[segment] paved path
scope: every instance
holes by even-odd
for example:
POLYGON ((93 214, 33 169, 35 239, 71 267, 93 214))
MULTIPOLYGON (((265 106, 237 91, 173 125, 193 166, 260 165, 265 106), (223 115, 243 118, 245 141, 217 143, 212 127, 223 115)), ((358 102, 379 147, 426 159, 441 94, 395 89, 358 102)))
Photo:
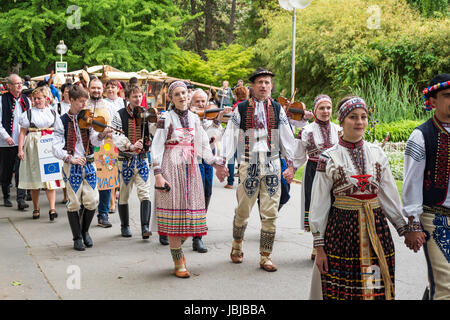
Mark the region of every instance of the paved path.
MULTIPOLYGON (((120 221, 117 212, 109 217, 114 227, 106 229, 98 227, 94 218, 90 233, 94 242, 94 247, 82 252, 73 250, 73 243, 64 205, 57 204, 58 217, 57 222, 51 223, 48 218, 48 206, 45 194, 41 192, 41 219, 31 220, 31 207, 24 212, 11 208, 0 207, 0 299, 156 299, 261 300, 303 300, 308 299, 312 264, 309 257, 313 246, 311 233, 301 233, 299 229, 300 185, 292 184, 291 199, 283 208, 277 222, 278 226, 274 248, 273 260, 280 269, 274 273, 267 273, 259 268, 259 240, 260 224, 257 210, 253 210, 246 233, 244 246, 245 258, 241 265, 232 264, 229 258, 231 247, 233 214, 236 203, 235 190, 226 189, 214 178, 213 194, 208 215, 208 234, 203 240, 209 251, 205 255, 192 251, 191 239, 187 240, 183 247, 191 275, 190 279, 179 279, 172 275, 173 265, 168 247, 160 245, 156 233, 148 240, 142 240, 140 235, 139 204, 134 190, 130 207, 133 238, 121 238, 120 233, 120 221), (77 274, 81 275, 79 283, 74 280, 77 274)), ((414 300, 421 299, 426 283, 426 268, 423 251, 416 254, 406 248, 394 230, 392 231, 396 247, 396 299, 414 300)), ((57 193, 57 202, 62 201, 62 191, 57 193)))

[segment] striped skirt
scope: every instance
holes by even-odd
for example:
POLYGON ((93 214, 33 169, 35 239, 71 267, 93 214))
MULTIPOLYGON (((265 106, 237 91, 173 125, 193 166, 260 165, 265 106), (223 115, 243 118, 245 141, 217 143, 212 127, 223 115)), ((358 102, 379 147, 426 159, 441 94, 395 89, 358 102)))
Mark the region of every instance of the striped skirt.
POLYGON ((323 299, 352 300, 375 300, 394 299, 394 278, 395 268, 394 245, 386 218, 379 203, 377 198, 369 200, 360 200, 349 197, 337 197, 330 211, 326 230, 324 238, 325 242, 325 250, 328 260, 328 273, 321 276, 323 299))
POLYGON ((198 163, 193 163, 193 147, 177 145, 174 146, 166 145, 161 166, 163 177, 167 180, 171 187, 170 192, 155 190, 155 209, 159 234, 176 237, 201 236, 206 235, 206 215, 204 193, 201 174, 199 168, 198 163), (189 159, 186 159, 186 155, 189 155, 189 159))

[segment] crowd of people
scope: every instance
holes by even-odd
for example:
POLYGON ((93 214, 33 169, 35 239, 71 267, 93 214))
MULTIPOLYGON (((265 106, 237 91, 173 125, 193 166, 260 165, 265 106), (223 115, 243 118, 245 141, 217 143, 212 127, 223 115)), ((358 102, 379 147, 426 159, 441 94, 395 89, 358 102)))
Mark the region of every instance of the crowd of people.
POLYGON ((226 80, 218 93, 197 88, 183 81, 173 81, 168 88, 169 107, 163 112, 152 116, 143 91, 137 82, 123 83, 113 80, 103 81, 94 77, 87 83, 64 84, 61 88, 61 102, 48 82, 28 91, 23 90, 23 81, 16 73, 7 77, 6 90, 0 98, 0 175, 5 207, 11 207, 10 190, 13 173, 16 182, 18 210, 27 209, 27 189, 31 194, 34 220, 40 217, 39 199, 40 189, 45 190, 50 207, 49 218, 53 222, 58 216, 55 207, 56 190, 62 188, 75 250, 83 251, 94 245, 88 231, 96 211, 99 227, 112 227, 107 216, 115 211, 116 189, 98 190, 94 149, 110 139, 118 150, 119 187, 117 204, 123 238, 131 238, 129 205, 130 191, 136 186, 140 207, 141 237, 147 240, 156 230, 161 244, 169 246, 176 277, 190 277, 182 244, 191 236, 194 250, 203 253, 208 251, 202 240, 207 233, 207 213, 212 195, 213 171, 226 188, 233 190, 235 163, 238 171, 237 202, 234 212, 230 258, 233 263, 242 263, 244 258, 244 238, 251 210, 257 201, 261 224, 259 267, 270 273, 278 269, 272 258, 277 229, 276 224, 279 212, 289 199, 290 185, 297 170, 306 164, 303 175, 301 204, 297 207, 301 228, 312 233, 313 263, 310 299, 370 300, 395 299, 395 249, 388 220, 408 247, 416 253, 423 247, 427 263, 429 283, 424 299, 450 299, 450 117, 450 74, 438 74, 424 91, 426 109, 435 111, 431 118, 412 132, 405 150, 405 175, 401 201, 386 155, 380 146, 364 141, 368 120, 368 107, 363 97, 348 95, 335 104, 327 94, 318 95, 310 111, 303 109, 301 120, 294 120, 290 111, 272 98, 275 73, 260 67, 249 78, 250 86, 244 86, 241 79, 233 89, 226 80), (61 180, 43 182, 40 175, 37 145, 40 137, 53 135, 53 156, 63 162, 61 180), (152 209, 150 183, 153 168, 155 195, 152 209), (338 124, 331 121, 334 104, 337 110, 338 124), (104 119, 101 129, 96 128, 95 117, 104 119))

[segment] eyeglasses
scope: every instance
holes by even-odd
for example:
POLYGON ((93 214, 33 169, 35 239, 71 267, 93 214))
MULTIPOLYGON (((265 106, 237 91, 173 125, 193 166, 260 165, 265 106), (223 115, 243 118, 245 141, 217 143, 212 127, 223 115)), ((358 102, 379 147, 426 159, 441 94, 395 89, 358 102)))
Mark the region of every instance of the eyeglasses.
POLYGON ((12 83, 10 84, 14 86, 23 85, 23 82, 18 82, 16 83, 12 83))

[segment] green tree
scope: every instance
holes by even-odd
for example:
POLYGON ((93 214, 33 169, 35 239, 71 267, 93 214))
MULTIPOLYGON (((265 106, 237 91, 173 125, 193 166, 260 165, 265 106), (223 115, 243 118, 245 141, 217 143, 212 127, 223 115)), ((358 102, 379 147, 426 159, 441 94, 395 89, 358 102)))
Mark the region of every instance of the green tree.
POLYGON ((180 52, 176 44, 181 26, 190 19, 190 15, 182 13, 172 1, 166 0, 153 1, 135 0, 103 0, 91 1, 85 0, 55 1, 36 0, 29 2, 18 2, 10 5, 9 10, 0 12, 0 43, 1 61, 10 66, 22 63, 23 73, 34 75, 53 69, 54 61, 60 59, 54 49, 62 38, 69 49, 64 59, 68 61, 70 69, 80 68, 84 65, 103 64, 110 64, 120 69, 128 71, 144 68, 151 69, 164 69, 173 64, 172 56, 180 52), (76 19, 79 13, 79 21, 76 19))
POLYGON ((436 16, 443 16, 441 15, 448 16, 449 14, 449 4, 448 0, 406 0, 415 7, 419 9, 423 15, 427 17, 436 16))

